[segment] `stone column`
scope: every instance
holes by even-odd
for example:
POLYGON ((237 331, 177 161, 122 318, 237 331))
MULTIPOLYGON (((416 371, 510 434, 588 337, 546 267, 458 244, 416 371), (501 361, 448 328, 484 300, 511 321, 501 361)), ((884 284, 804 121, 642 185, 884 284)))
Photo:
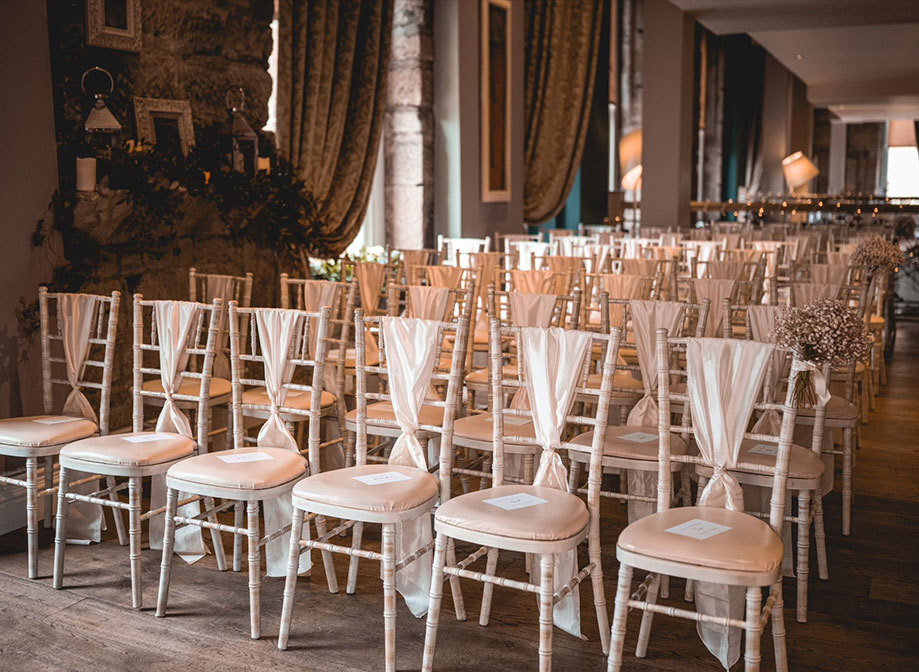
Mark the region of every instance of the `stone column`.
POLYGON ((434 0, 394 0, 393 33, 384 142, 385 161, 386 241, 394 248, 433 247, 434 194, 433 109, 433 22, 434 0))
POLYGON ((845 186, 847 131, 846 123, 840 120, 832 119, 830 123, 830 135, 828 169, 828 180, 827 193, 834 195, 842 194, 845 186))

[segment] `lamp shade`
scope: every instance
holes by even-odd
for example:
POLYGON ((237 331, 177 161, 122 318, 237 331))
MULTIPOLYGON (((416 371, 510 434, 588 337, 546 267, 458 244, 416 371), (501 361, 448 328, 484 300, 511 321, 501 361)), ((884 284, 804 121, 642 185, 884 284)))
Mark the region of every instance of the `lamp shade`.
POLYGON ((624 175, 639 165, 642 161, 642 131, 640 128, 630 132, 621 138, 619 142, 619 149, 620 169, 624 175))
POLYGON ((641 187, 642 171, 642 164, 639 164, 634 167, 624 174, 621 180, 621 185, 624 190, 629 190, 634 191, 641 187))
POLYGON ((903 119, 898 119, 889 121, 889 138, 888 147, 916 147, 917 145, 915 124, 913 120, 903 119))
POLYGON ((800 151, 797 151, 783 159, 782 163, 785 179, 791 189, 794 190, 807 184, 819 174, 818 168, 800 151))

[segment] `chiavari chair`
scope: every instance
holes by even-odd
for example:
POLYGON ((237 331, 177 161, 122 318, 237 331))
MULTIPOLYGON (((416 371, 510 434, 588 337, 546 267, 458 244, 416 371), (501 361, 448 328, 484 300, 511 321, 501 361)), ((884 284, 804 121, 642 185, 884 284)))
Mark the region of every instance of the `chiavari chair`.
POLYGON ((455 343, 465 343, 468 324, 465 318, 450 322, 391 317, 366 318, 358 311, 354 319, 357 338, 357 437, 355 466, 315 475, 300 481, 292 492, 293 511, 287 580, 285 586, 278 649, 287 649, 297 577, 297 559, 304 550, 313 549, 350 556, 347 593, 355 592, 359 558, 381 561, 384 598, 385 671, 396 671, 396 591, 398 586, 413 612, 422 615, 425 592, 419 589, 430 577, 431 533, 429 515, 438 497, 441 485, 432 474, 421 447, 423 439, 442 432, 447 445, 462 384, 460 376, 464 354, 461 346, 454 350, 449 374, 437 373, 440 345, 449 331, 455 333, 455 343), (372 406, 383 404, 400 408, 400 414, 374 420, 400 436, 387 464, 367 464, 367 429, 372 406), (321 529, 316 540, 301 540, 300 529, 324 515, 341 519, 344 523, 327 533, 321 529), (382 524, 382 552, 362 549, 363 526, 367 524, 382 524), (369 366, 364 363, 364 334, 368 332, 377 334, 381 353, 380 366, 369 366), (370 392, 367 388, 367 373, 389 378, 391 394, 370 392), (432 379, 448 385, 444 401, 424 393, 432 379), (351 546, 334 545, 328 541, 348 528, 353 528, 351 546), (427 418, 438 418, 438 423, 428 423, 427 418), (435 410, 427 415, 424 408, 435 410))
MULTIPOLYGON (((69 442, 101 434, 109 434, 112 370, 120 295, 117 291, 108 296, 48 292, 46 287, 39 287, 39 298, 43 415, 0 419, 0 455, 23 459, 26 465, 0 473, 0 483, 24 488, 26 492, 27 563, 29 579, 38 578, 38 513, 39 497, 44 497, 44 527, 51 527, 54 459, 69 442), (60 415, 55 414, 55 390, 70 389, 60 415), (97 412, 83 394, 82 389, 98 391, 97 412), (41 483, 39 477, 40 460, 44 464, 41 483)), ((119 540, 124 543, 123 520, 115 516, 119 540)), ((115 486, 114 479, 106 479, 108 488, 115 486)))
MULTIPOLYGON (((289 492, 307 473, 318 474, 323 443, 320 436, 321 398, 324 364, 328 348, 329 306, 316 313, 289 309, 239 308, 232 301, 229 308, 234 422, 234 448, 180 460, 167 471, 166 521, 156 614, 157 618, 166 616, 171 577, 172 551, 178 527, 190 526, 233 534, 233 571, 241 570, 242 538, 247 538, 250 638, 259 639, 261 631, 260 607, 261 549, 264 545, 269 576, 285 575, 290 512, 289 492), (234 523, 229 525, 176 512, 180 493, 196 498, 218 498, 224 501, 219 505, 208 504, 209 516, 234 507, 234 523), (308 463, 286 423, 295 419, 308 422, 308 463), (267 419, 254 441, 245 434, 243 414, 267 419), (245 398, 244 387, 265 388, 267 397, 263 402, 245 398), (264 536, 260 526, 259 513, 264 512, 264 536)), ((330 590, 338 590, 330 556, 322 554, 330 590)), ((326 519, 318 517, 315 523, 321 535, 325 533, 326 519)), ((306 563, 294 563, 294 572, 309 570, 308 558, 306 563)))
MULTIPOLYGON (((141 513, 141 491, 144 477, 161 478, 172 465, 196 453, 207 451, 209 427, 208 393, 217 348, 222 309, 220 298, 209 304, 168 301, 145 301, 140 294, 134 294, 133 391, 132 432, 89 438, 71 443, 61 450, 55 537, 53 588, 62 589, 66 540, 66 527, 70 503, 75 501, 97 504, 114 509, 117 522, 123 509, 129 513, 130 566, 133 609, 142 608, 141 529, 143 521, 150 520, 152 548, 157 548, 157 527, 165 510, 157 494, 160 490, 154 483, 150 511, 141 513), (106 476, 107 488, 86 495, 72 490, 81 481, 69 482, 72 471, 106 476), (164 404, 153 432, 144 431, 144 397, 159 398, 164 404), (179 402, 197 405, 195 432, 180 409, 179 402), (145 376, 156 376, 163 382, 158 391, 143 385, 145 376), (121 501, 118 492, 128 489, 128 502, 121 501), (115 486, 115 477, 128 479, 115 486), (198 360, 197 366, 190 366, 192 358, 198 360), (187 379, 193 381, 192 385, 182 383, 187 379)), ((205 498, 205 512, 201 514, 196 500, 182 503, 194 507, 193 515, 201 515, 216 524, 213 502, 205 498)), ((225 560, 219 534, 212 529, 212 540, 219 568, 225 569, 225 560)), ((203 540, 191 539, 187 551, 204 554, 203 540)))
MULTIPOLYGON (((571 631, 580 631, 579 614, 574 601, 578 585, 590 576, 603 649, 607 649, 606 631, 608 622, 603 591, 599 530, 600 457, 606 428, 610 393, 619 340, 618 329, 609 334, 533 327, 501 327, 498 318, 491 321, 490 366, 494 416, 492 427, 493 452, 491 488, 456 496, 441 504, 435 513, 436 540, 422 670, 432 671, 445 577, 473 579, 484 584, 480 624, 488 624, 494 586, 512 588, 539 595, 539 670, 551 670, 554 605, 560 605, 559 623, 571 631), (508 442, 533 444, 544 451, 536 484, 505 484, 505 448, 508 442), (591 453, 588 503, 565 490, 567 481, 558 451, 586 450, 591 453), (527 582, 495 575, 499 550, 519 552, 538 557, 538 574, 527 582), (518 342, 529 381, 503 374, 504 345, 507 340, 518 342), (601 388, 586 388, 583 383, 589 369, 590 353, 598 343, 605 353, 601 388), (563 441, 566 426, 593 427, 595 441, 585 448, 563 441), (451 539, 477 545, 478 549, 457 563, 449 553, 451 539), (570 411, 576 395, 592 395, 595 414, 575 415, 570 411), (531 402, 526 409, 505 402, 505 397, 525 389, 531 402), (586 537, 590 562, 578 572, 576 549, 586 537), (521 436, 519 422, 541 423, 539 431, 530 436, 521 436), (484 573, 467 568, 482 557, 487 557, 484 573), (531 410, 552 407, 551 416, 531 410), (535 353, 549 353, 546 359, 535 353)), ((442 480, 451 478, 453 452, 446 437, 439 474, 442 480)), ((458 589, 451 580, 451 591, 458 589)))

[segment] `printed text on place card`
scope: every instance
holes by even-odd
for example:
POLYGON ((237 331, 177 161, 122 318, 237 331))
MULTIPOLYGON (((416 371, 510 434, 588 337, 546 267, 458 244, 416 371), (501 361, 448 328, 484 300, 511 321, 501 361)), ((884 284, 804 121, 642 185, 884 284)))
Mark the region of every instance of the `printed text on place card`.
POLYGON ((765 444, 761 443, 755 445, 747 452, 751 454, 757 454, 773 456, 777 455, 778 446, 775 444, 765 444))
POLYGON ((172 439, 176 438, 176 435, 163 433, 152 433, 148 434, 128 435, 118 437, 125 441, 133 443, 141 443, 172 439))
POLYGON ((641 443, 648 443, 658 440, 658 434, 655 434, 643 432, 634 432, 621 436, 620 439, 632 442, 641 443))
POLYGON ((699 519, 694 519, 668 529, 665 531, 698 540, 705 540, 728 531, 731 527, 708 521, 704 521, 699 519))
POLYGON ((411 480, 411 477, 400 472, 392 471, 384 472, 362 476, 351 477, 367 485, 376 485, 411 480))
POLYGON ((508 511, 535 506, 548 503, 548 500, 525 493, 521 493, 497 498, 483 500, 484 502, 508 511))
POLYGON ((56 418, 47 418, 34 420, 33 422, 40 424, 49 425, 53 425, 74 422, 81 420, 83 418, 63 417, 58 417, 56 418))
POLYGON ((226 463, 240 463, 271 460, 274 458, 273 457, 261 451, 255 451, 257 452, 223 455, 218 455, 217 458, 226 463))

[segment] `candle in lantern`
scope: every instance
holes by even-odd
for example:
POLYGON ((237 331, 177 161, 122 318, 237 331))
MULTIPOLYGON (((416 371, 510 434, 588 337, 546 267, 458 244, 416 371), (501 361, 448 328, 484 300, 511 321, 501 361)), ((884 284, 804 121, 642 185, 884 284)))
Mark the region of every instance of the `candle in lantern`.
POLYGON ((86 192, 91 192, 95 190, 96 184, 96 161, 95 157, 83 158, 76 158, 76 185, 77 191, 86 192))
POLYGON ((270 163, 270 157, 258 157, 257 163, 257 167, 259 172, 263 171, 270 175, 271 164, 270 163))

